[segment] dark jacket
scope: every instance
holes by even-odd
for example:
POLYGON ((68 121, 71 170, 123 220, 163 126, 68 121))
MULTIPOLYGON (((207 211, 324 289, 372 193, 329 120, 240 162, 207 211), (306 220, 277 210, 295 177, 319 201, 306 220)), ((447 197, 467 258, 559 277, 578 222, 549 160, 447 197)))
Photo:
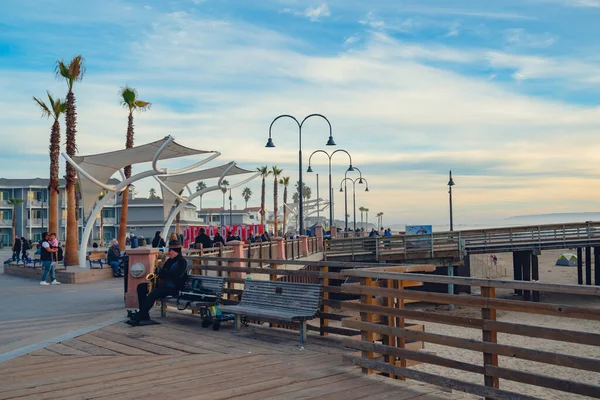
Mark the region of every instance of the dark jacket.
POLYGON ((168 288, 173 288, 179 290, 183 287, 187 278, 187 262, 180 253, 177 257, 168 259, 162 268, 160 268, 159 274, 159 278, 162 283, 168 288))
POLYGON ((225 243, 225 242, 223 238, 220 234, 215 234, 213 242, 215 243, 213 244, 221 243, 224 247, 225 243))
POLYGON ((12 251, 17 253, 21 251, 22 246, 22 242, 20 238, 16 238, 14 244, 13 249, 14 250, 12 251))
POLYGON ((202 244, 203 248, 210 248, 213 246, 213 242, 209 236, 204 233, 200 233, 195 239, 195 243, 198 244, 202 244))
POLYGON ((134 249, 139 247, 139 240, 136 235, 130 238, 130 240, 131 248, 134 249))
POLYGON ((119 261, 120 257, 120 251, 118 247, 113 245, 114 246, 110 246, 107 251, 107 260, 109 263, 113 261, 119 261))
POLYGON ((161 248, 166 246, 165 240, 159 236, 155 236, 152 242, 152 247, 155 248, 161 248))

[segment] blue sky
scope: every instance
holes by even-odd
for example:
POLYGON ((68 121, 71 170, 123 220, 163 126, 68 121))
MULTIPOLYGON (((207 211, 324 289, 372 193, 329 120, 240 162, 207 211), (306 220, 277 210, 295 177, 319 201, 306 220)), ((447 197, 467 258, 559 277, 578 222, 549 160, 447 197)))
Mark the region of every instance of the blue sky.
MULTIPOLYGON (((43 96, 47 89, 62 97, 67 86, 53 77, 55 61, 83 54, 88 71, 76 88, 79 119, 78 147, 82 154, 119 148, 124 144, 126 113, 118 104, 118 88, 128 84, 138 89, 140 97, 153 103, 151 111, 136 116, 136 143, 149 142, 170 134, 185 145, 221 151, 220 163, 234 159, 246 169, 265 164, 281 166, 294 182, 297 178, 297 134, 290 122, 277 121, 273 134, 277 149, 264 149, 269 124, 278 114, 287 113, 300 117, 316 112, 325 114, 331 122, 337 146, 350 152, 370 184, 370 193, 357 193, 358 206, 369 207, 372 215, 383 210, 387 223, 444 223, 447 219, 447 173, 452 168, 456 185, 454 189, 455 221, 469 225, 485 219, 542 213, 595 211, 599 192, 600 110, 597 105, 600 86, 600 0, 405 1, 395 0, 332 0, 328 1, 268 0, 257 2, 234 0, 139 1, 107 0, 99 2, 24 0, 4 8, 0 20, 0 109, 0 126, 6 140, 0 159, 6 177, 47 176, 49 121, 41 119, 31 96, 43 96)), ((329 132, 323 120, 308 121, 303 134, 305 167, 311 152, 324 146, 329 132)), ((326 193, 326 157, 314 156, 312 169, 320 173, 321 193, 326 193)), ((348 162, 338 154, 334 158, 334 186, 338 186, 348 162)), ((336 217, 343 218, 343 197, 336 191, 336 217)), ((155 183, 151 179, 140 183, 137 190, 144 196, 155 183)), ((219 206, 220 194, 205 197, 204 206, 219 206)), ((260 185, 256 181, 250 185, 255 194, 251 203, 258 204, 260 185)), ((315 175, 304 174, 305 179, 314 189, 315 175)), ((234 192, 235 204, 241 208, 244 202, 234 192)))

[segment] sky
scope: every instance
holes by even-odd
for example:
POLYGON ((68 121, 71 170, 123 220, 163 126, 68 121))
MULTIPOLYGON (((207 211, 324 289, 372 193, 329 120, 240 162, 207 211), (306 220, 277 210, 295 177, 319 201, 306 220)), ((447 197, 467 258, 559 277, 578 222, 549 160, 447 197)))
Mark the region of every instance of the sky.
MULTIPOLYGON (((316 112, 328 118, 337 147, 325 146, 330 132, 326 121, 315 116, 302 125, 303 168, 305 172, 313 150, 347 150, 370 186, 356 185, 356 206, 369 208, 372 223, 377 212, 384 212, 384 224, 446 224, 448 220, 448 172, 452 169, 454 223, 458 226, 519 215, 597 211, 600 183, 597 175, 600 165, 600 96, 600 0, 339 0, 317 1, 291 0, 170 0, 79 2, 75 0, 22 0, 2 9, 0 20, 0 124, 4 140, 0 160, 3 178, 48 177, 48 145, 51 121, 42 118, 31 96, 43 97, 47 89, 57 96, 66 96, 66 84, 54 77, 55 61, 83 55, 87 72, 74 90, 77 101, 78 125, 77 144, 80 155, 120 149, 124 146, 128 112, 119 105, 119 90, 126 85, 136 88, 141 99, 153 102, 149 112, 135 114, 135 144, 144 144, 171 134, 182 145, 223 153, 211 166, 235 160, 243 169, 277 165, 294 183, 298 178, 298 128, 290 119, 280 119, 271 127, 275 149, 265 148, 270 124, 276 116, 289 113, 300 120, 316 112)), ((341 151, 332 156, 335 214, 341 220, 344 214, 344 194, 338 191, 350 159, 341 151)), ((314 173, 302 174, 316 197, 316 172, 321 197, 327 200, 328 158, 319 152, 310 160, 314 173)), ((219 207, 223 199, 219 191, 204 197, 204 207, 219 207)), ((249 206, 260 204, 260 179, 248 184, 253 193, 249 206)), ((146 196, 156 182, 147 178, 136 186, 140 196, 146 196)), ((232 190, 234 207, 244 207, 240 188, 232 190)), ((272 208, 273 179, 268 177, 267 208, 272 208)), ((166 161, 167 168, 189 164, 191 160, 166 161)), ((352 192, 349 188, 349 214, 352 209, 352 192)))

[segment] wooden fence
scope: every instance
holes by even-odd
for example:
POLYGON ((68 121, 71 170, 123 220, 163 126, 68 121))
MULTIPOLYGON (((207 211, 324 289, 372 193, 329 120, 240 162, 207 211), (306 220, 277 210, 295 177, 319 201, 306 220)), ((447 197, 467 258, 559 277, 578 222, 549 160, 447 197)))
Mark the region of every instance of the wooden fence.
POLYGON ((344 340, 345 346, 362 352, 360 357, 353 355, 344 356, 347 360, 363 368, 365 373, 382 372, 389 376, 413 379, 494 399, 529 399, 534 397, 501 389, 500 380, 508 380, 579 395, 600 398, 600 374, 593 380, 584 382, 548 376, 522 369, 503 367, 499 362, 499 356, 509 357, 574 369, 572 377, 576 376, 578 370, 600 373, 600 359, 584 357, 534 349, 533 345, 525 347, 514 346, 508 339, 506 343, 498 343, 498 333, 525 336, 529 338, 554 340, 558 342, 582 344, 597 347, 589 354, 597 354, 600 350, 600 334, 578 331, 536 326, 520 323, 499 322, 496 318, 497 309, 523 313, 523 321, 527 321, 527 315, 538 314, 572 319, 575 327, 580 320, 600 321, 600 309, 596 308, 553 304, 545 304, 495 298, 496 289, 500 288, 568 294, 600 296, 600 288, 564 285, 413 274, 394 273, 365 270, 344 271, 344 275, 360 278, 360 286, 342 285, 342 292, 361 295, 360 304, 341 304, 342 309, 350 309, 362 312, 360 321, 345 320, 341 323, 345 328, 361 330, 361 340, 344 340), (406 340, 416 340, 481 353, 481 363, 471 363, 405 348, 406 340), (415 281, 475 286, 481 287, 481 296, 464 296, 407 290, 400 283, 408 279, 415 281), (412 330, 405 328, 406 319, 470 328, 481 331, 482 340, 412 330), (458 305, 479 309, 482 317, 476 318, 405 309, 406 300, 458 305), (483 385, 406 368, 409 361, 416 361, 482 375, 483 385), (383 299, 383 306, 374 306, 373 301, 378 298, 383 299), (380 335, 383 344, 377 344, 375 335, 380 335))
MULTIPOLYGON (((346 348, 360 352, 344 355, 345 360, 363 368, 364 373, 380 373, 392 378, 411 379, 470 393, 492 399, 535 399, 530 395, 501 388, 501 381, 511 381, 600 399, 600 359, 535 349, 535 344, 547 339, 558 343, 590 346, 590 355, 600 352, 600 334, 553 327, 544 327, 527 324, 528 316, 536 314, 569 319, 575 327, 579 321, 600 321, 600 308, 529 302, 496 298, 496 289, 502 289, 557 293, 567 295, 600 296, 600 288, 596 287, 457 277, 414 273, 435 266, 362 264, 328 261, 309 261, 212 257, 188 256, 195 273, 224 276, 226 283, 224 303, 235 303, 243 291, 244 273, 254 279, 277 280, 305 283, 322 283, 324 294, 318 319, 309 322, 308 330, 318 332, 322 335, 339 335, 346 348), (499 362, 499 357, 530 361, 561 367, 565 371, 571 371, 565 376, 557 377, 536 373, 534 368, 512 368, 499 362), (453 315, 404 306, 413 302, 457 305, 476 309, 481 317, 453 315), (464 285, 481 288, 481 296, 469 296, 427 292, 418 288, 423 282, 451 285, 464 285), (451 357, 420 351, 427 343, 480 353, 479 362, 462 361, 451 357), (446 377, 439 373, 424 372, 410 367, 420 363, 449 368, 465 373, 481 375, 481 381, 446 377), (467 329, 462 337, 449 334, 427 332, 424 323, 432 323, 467 329), (498 321, 496 315, 498 310, 523 313, 522 323, 498 321), (508 338, 504 344, 498 341, 498 333, 527 337, 528 346, 517 346, 508 338), (577 370, 599 374, 585 382, 577 378, 577 370), (473 339, 473 330, 479 331, 482 340, 473 339)), ((286 328, 297 329, 296 324, 288 324, 286 328)))

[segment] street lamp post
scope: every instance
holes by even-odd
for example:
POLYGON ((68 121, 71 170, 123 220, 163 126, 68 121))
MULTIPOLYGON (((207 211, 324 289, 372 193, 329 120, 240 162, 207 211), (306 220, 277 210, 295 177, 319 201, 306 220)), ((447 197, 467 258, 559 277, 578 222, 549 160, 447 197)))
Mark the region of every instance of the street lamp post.
POLYGON ((455 184, 452 178, 452 173, 450 170, 449 175, 449 180, 447 186, 448 184, 449 190, 449 201, 450 221, 450 231, 453 231, 453 216, 452 195, 452 188, 455 184))
POLYGON ((295 117, 285 114, 277 116, 271 123, 269 129, 269 137, 265 147, 270 148, 276 147, 275 146, 272 139, 272 125, 279 119, 285 117, 290 118, 295 121, 298 126, 299 148, 299 155, 298 159, 299 169, 299 182, 298 189, 299 201, 299 229, 301 234, 304 234, 303 207, 303 202, 302 191, 303 187, 302 172, 302 128, 305 121, 312 117, 319 117, 325 120, 329 126, 329 138, 326 144, 328 146, 335 146, 335 142, 332 135, 332 128, 328 119, 324 116, 320 114, 311 114, 306 117, 300 123, 295 117))
POLYGON ((348 180, 352 182, 353 188, 353 205, 354 233, 356 230, 356 193, 355 186, 357 181, 358 181, 360 185, 363 181, 366 185, 366 187, 365 191, 368 192, 369 190, 368 183, 367 179, 361 176, 361 177, 353 179, 349 178, 344 178, 340 183, 340 192, 344 192, 344 189, 342 187, 342 183, 344 183, 348 180))
MULTIPOLYGON (((345 230, 347 233, 348 229, 348 222, 347 201, 347 183, 348 182, 344 181, 344 190, 345 210, 345 230)), ((362 174, 362 173, 358 167, 353 167, 353 170, 357 170, 359 172, 360 176, 358 183, 361 184, 363 183, 362 174)), ((344 178, 347 178, 347 173, 351 171, 347 170, 345 173, 344 178)))
POLYGON ((351 155, 347 151, 342 149, 334 150, 331 154, 323 150, 317 150, 312 153, 309 158, 309 165, 307 171, 308 173, 313 172, 311 165, 311 160, 313 155, 317 153, 323 153, 328 156, 329 178, 329 197, 330 219, 330 230, 334 223, 333 197, 332 176, 332 156, 338 152, 342 152, 347 154, 349 158, 350 162, 349 166, 347 171, 353 171, 352 160, 351 155))
POLYGON ((317 172, 316 177, 316 182, 317 200, 317 220, 320 225, 320 206, 319 187, 319 175, 317 172))

